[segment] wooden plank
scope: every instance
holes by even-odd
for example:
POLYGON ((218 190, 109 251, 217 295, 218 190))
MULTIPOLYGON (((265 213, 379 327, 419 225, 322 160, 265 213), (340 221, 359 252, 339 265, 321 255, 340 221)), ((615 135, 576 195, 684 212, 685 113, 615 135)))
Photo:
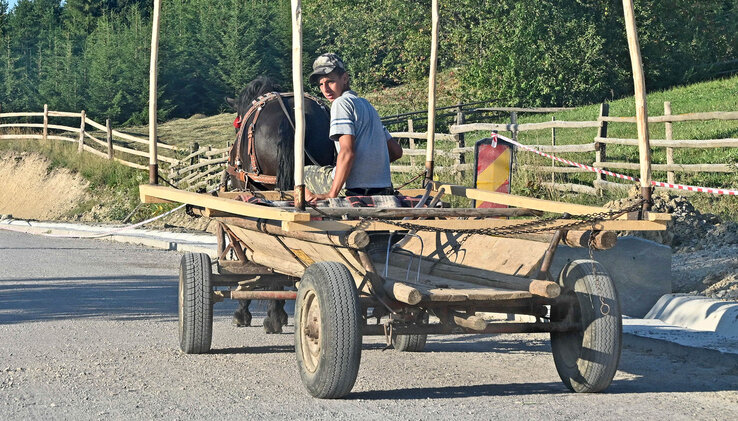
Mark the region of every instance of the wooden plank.
MULTIPOLYGON (((133 155, 144 157, 149 157, 149 152, 141 151, 117 145, 113 145, 113 150, 127 153, 133 155)), ((156 154, 159 161, 166 162, 171 164, 175 164, 179 163, 179 160, 172 158, 156 154)), ((105 143, 106 148, 108 143, 105 143)))
MULTIPOLYGON (((689 172, 710 172, 733 173, 738 171, 736 164, 654 164, 651 166, 653 171, 666 171, 689 172)), ((632 163, 627 163, 611 162, 594 162, 592 166, 600 168, 623 169, 637 170, 640 168, 640 164, 632 163)))
MULTIPOLYGON (((679 139, 675 140, 663 139, 650 139, 651 147, 682 148, 710 148, 733 147, 738 147, 738 138, 726 138, 724 139, 679 139)), ((604 138, 596 137, 595 142, 623 145, 632 146, 637 146, 639 140, 630 138, 604 138)))
MULTIPOLYGON (((143 170, 147 170, 148 168, 147 166, 134 163, 115 157, 114 161, 126 166, 134 168, 143 170)), ((163 203, 161 202, 150 202, 153 203, 163 203)))
MULTIPOLYGON (((0 118, 3 117, 43 117, 44 113, 42 112, 11 112, 9 113, 0 113, 0 118)), ((51 112, 48 114, 51 115, 51 112)))
POLYGON ((142 202, 147 203, 153 198, 163 199, 213 209, 238 215, 258 218, 271 219, 282 221, 310 221, 310 214, 302 212, 294 212, 227 199, 206 194, 201 194, 184 191, 168 187, 152 185, 140 185, 139 189, 142 202))
POLYGON ((73 117, 80 118, 82 113, 72 112, 52 111, 49 111, 48 114, 49 117, 73 117))
POLYGON ((502 204, 515 207, 519 207, 557 213, 568 213, 574 215, 578 215, 607 212, 605 208, 552 201, 515 195, 470 188, 463 186, 433 182, 433 189, 458 196, 470 198, 475 200, 502 204))
MULTIPOLYGON (((282 223, 282 229, 289 231, 334 231, 349 230, 356 226, 360 226, 364 231, 403 231, 393 224, 371 221, 303 221, 295 222, 287 221, 282 223)), ((514 226, 527 220, 510 220, 492 219, 468 220, 430 220, 408 221, 414 225, 420 227, 435 228, 453 231, 454 230, 481 229, 514 226)), ((629 220, 619 219, 599 222, 593 225, 595 230, 625 231, 662 231, 666 229, 666 224, 651 221, 629 220)), ((544 226, 549 230, 556 230, 572 221, 561 220, 544 226)), ((577 227, 577 229, 591 229, 589 225, 577 227)))
MULTIPOLYGON (((390 132, 390 135, 394 138, 421 139, 426 140, 428 135, 427 132, 411 132, 390 132)), ((455 140, 452 134, 437 133, 435 135, 436 140, 451 141, 455 140)))
POLYGON ((107 159, 107 154, 99 151, 87 145, 83 145, 83 150, 84 150, 93 154, 107 159))
POLYGON ((554 121, 536 123, 514 124, 477 123, 458 125, 451 125, 449 128, 450 133, 454 134, 478 131, 519 131, 517 132, 557 128, 596 128, 601 124, 597 121, 570 121, 556 120, 554 121))
POLYGON ((531 171, 547 173, 591 173, 591 171, 582 168, 576 167, 551 167, 540 165, 520 165, 516 168, 526 171, 531 171))
MULTIPOLYGON (((570 183, 560 183, 542 182, 541 185, 548 188, 558 191, 572 192, 588 194, 595 196, 599 194, 596 187, 585 185, 570 183)), ((543 167, 540 167, 542 172, 544 172, 543 167)))

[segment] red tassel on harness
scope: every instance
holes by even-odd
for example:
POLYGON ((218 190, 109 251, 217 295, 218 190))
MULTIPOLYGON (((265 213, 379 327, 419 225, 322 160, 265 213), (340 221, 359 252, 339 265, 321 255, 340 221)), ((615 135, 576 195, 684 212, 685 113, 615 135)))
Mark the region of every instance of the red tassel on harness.
POLYGON ((234 121, 233 124, 233 126, 237 129, 239 129, 241 126, 241 117, 239 116, 237 116, 234 121))

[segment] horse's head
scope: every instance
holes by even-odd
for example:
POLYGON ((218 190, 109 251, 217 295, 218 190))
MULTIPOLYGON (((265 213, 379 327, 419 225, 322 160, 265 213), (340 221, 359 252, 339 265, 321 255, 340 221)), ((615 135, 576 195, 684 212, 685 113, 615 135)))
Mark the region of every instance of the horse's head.
POLYGON ((263 95, 270 92, 281 92, 282 88, 268 77, 264 76, 259 76, 247 85, 239 94, 237 98, 226 98, 227 104, 241 117, 249 110, 254 100, 263 95))

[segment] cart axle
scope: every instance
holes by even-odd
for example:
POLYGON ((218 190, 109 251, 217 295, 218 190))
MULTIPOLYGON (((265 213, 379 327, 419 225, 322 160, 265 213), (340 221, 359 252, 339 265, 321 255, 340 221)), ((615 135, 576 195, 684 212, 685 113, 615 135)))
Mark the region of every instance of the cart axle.
MULTIPOLYGON (((538 322, 532 323, 505 322, 503 323, 491 323, 481 330, 476 330, 452 325, 442 324, 418 325, 409 326, 393 325, 392 330, 394 334, 401 335, 436 334, 489 334, 512 333, 535 333, 564 332, 576 330, 580 327, 572 323, 563 323, 559 322, 547 323, 542 323, 538 322)), ((386 336, 385 325, 364 325, 362 331, 362 335, 367 336, 386 336)))

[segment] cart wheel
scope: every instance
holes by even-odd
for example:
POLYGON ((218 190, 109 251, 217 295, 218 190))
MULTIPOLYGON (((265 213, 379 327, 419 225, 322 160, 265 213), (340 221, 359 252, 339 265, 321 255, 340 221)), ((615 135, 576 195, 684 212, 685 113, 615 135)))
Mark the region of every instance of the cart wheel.
POLYGON ((358 296, 352 275, 344 265, 336 262, 319 262, 308 267, 300 281, 295 309, 295 346, 298 365, 303 383, 313 397, 322 398, 339 398, 349 393, 354 385, 359 369, 361 353, 361 317, 358 296))
MULTIPOLYGON (((392 334, 392 344, 395 350, 402 352, 421 352, 425 347, 427 340, 427 334, 398 335, 397 335, 392 334)), ((429 321, 429 315, 426 313, 423 320, 426 325, 429 321)))
POLYGON ((197 354, 209 352, 211 344, 213 321, 213 307, 211 277, 211 262, 209 256, 203 253, 186 253, 182 258, 180 267, 179 290, 179 331, 180 349, 186 354, 197 354))
POLYGON ((571 308, 566 305, 551 306, 551 321, 560 321, 566 319, 568 311, 571 310, 573 323, 580 323, 580 328, 574 331, 564 332, 552 332, 551 341, 553 356, 558 373, 566 386, 574 392, 598 392, 608 388, 617 370, 622 346, 622 321, 616 289, 609 275, 601 264, 591 260, 575 260, 564 267, 559 277, 559 282, 562 287, 562 295, 566 294, 576 297, 571 308))

